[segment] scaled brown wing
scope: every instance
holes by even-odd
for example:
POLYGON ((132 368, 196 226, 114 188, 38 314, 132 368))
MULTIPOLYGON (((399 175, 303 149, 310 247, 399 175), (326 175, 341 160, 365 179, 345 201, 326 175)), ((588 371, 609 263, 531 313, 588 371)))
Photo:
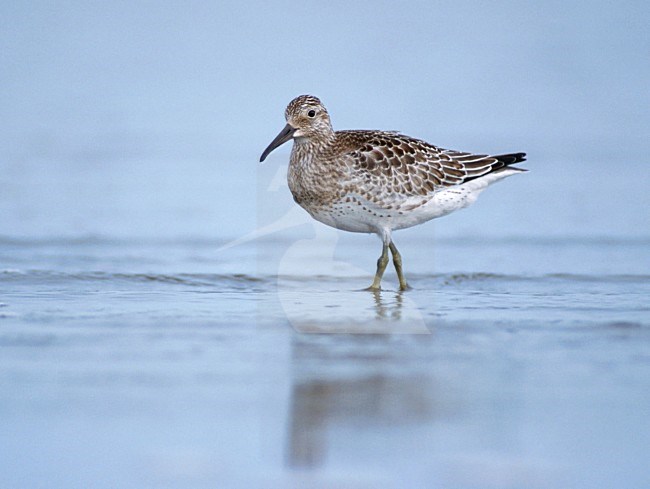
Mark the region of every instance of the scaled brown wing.
POLYGON ((356 181, 367 189, 381 187, 384 193, 406 197, 431 194, 437 190, 462 183, 489 173, 499 161, 495 158, 485 155, 475 155, 468 153, 442 149, 420 140, 392 132, 364 131, 340 131, 337 135, 349 144, 349 155, 356 181))

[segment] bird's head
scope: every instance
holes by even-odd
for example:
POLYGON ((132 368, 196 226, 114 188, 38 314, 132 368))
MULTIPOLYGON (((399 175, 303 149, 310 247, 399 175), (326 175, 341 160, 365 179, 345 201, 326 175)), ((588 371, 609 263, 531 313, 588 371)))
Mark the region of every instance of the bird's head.
POLYGON ((283 129, 269 145, 262 154, 260 161, 264 161, 273 150, 291 139, 313 141, 317 142, 323 140, 327 140, 333 132, 328 112, 321 102, 317 97, 309 95, 302 95, 293 99, 288 105, 285 111, 285 118, 287 123, 283 129))

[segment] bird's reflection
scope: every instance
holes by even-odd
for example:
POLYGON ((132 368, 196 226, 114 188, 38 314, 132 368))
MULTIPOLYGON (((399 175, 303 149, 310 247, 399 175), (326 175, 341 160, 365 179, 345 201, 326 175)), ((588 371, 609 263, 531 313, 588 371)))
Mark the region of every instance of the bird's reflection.
POLYGON ((443 400, 436 399, 437 391, 433 377, 428 374, 414 371, 410 373, 394 369, 400 355, 395 353, 395 346, 387 336, 343 335, 307 335, 295 339, 292 346, 292 384, 286 450, 286 464, 294 468, 313 468, 323 465, 328 453, 328 444, 335 440, 340 444, 345 444, 348 436, 352 441, 355 430, 367 429, 376 431, 400 425, 423 423, 446 411, 443 400))
POLYGON ((300 333, 346 333, 369 334, 431 334, 425 323, 421 310, 413 300, 400 291, 311 291, 299 290, 294 286, 280 286, 278 292, 282 307, 290 324, 300 333))
POLYGON ((401 314, 404 304, 403 291, 400 290, 394 293, 394 300, 391 302, 387 301, 382 295, 382 291, 376 290, 369 291, 373 296, 375 302, 376 320, 384 320, 389 319, 397 321, 401 319, 402 314, 401 314))

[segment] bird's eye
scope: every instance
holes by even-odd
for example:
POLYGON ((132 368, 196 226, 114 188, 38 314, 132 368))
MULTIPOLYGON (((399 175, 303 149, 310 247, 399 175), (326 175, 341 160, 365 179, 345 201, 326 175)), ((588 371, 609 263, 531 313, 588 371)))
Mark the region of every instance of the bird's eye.
POLYGON ((316 113, 315 110, 311 109, 313 110, 309 110, 308 115, 308 116, 313 118, 314 117, 316 113))

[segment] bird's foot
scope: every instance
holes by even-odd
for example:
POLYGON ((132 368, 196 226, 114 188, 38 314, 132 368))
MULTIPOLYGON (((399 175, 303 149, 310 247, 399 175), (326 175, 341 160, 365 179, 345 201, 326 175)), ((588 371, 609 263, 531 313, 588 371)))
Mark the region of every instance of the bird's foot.
POLYGON ((381 286, 373 284, 368 287, 361 290, 365 291, 376 292, 381 291, 381 286))

